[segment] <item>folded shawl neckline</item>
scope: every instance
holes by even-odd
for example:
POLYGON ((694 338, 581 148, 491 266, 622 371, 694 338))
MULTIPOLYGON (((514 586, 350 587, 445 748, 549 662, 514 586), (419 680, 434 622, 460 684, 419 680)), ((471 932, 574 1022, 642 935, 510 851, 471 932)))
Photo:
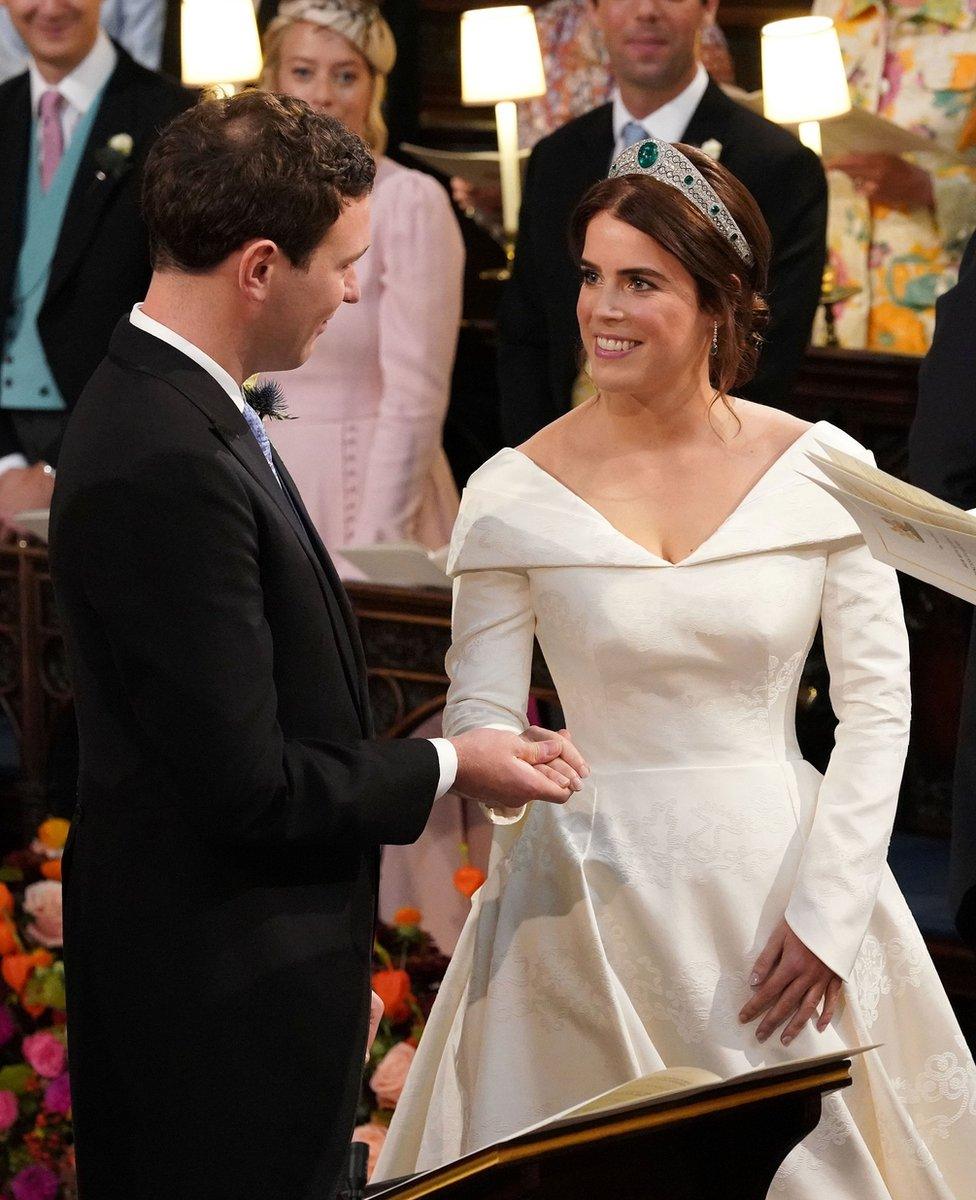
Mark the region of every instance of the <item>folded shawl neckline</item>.
POLYGON ((522 451, 514 448, 500 452, 514 454, 527 463, 537 472, 601 522, 610 533, 662 566, 672 568, 679 568, 687 564, 710 545, 762 489, 772 475, 816 432, 829 423, 820 421, 811 426, 791 442, 780 454, 776 456, 748 490, 702 542, 686 555, 675 561, 656 553, 621 530, 601 511, 522 451))

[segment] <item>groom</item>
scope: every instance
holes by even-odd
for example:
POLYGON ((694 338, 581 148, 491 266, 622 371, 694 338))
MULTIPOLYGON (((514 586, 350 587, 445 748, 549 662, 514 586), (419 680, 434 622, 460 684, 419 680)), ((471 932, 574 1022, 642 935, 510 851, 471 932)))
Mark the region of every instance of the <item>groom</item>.
POLYGON ((585 768, 570 744, 554 734, 478 730, 447 740, 374 741, 360 644, 340 583, 290 478, 241 391, 252 372, 296 368, 341 303, 357 301, 355 264, 367 247, 374 161, 360 139, 298 101, 252 92, 199 105, 168 126, 146 163, 144 202, 156 267, 146 301, 118 324, 109 349, 75 409, 64 440, 51 520, 51 563, 75 684, 81 751, 79 802, 65 858, 65 945, 78 1170, 82 1200, 329 1200, 353 1125, 370 1007, 369 971, 380 843, 409 843, 421 834, 435 800, 450 788, 495 803, 567 799, 585 768))

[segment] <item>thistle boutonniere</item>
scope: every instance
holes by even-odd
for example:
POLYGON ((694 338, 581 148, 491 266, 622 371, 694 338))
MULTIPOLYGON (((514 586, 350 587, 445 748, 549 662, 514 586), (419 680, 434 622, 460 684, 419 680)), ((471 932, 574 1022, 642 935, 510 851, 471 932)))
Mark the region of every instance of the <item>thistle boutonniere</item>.
POLYGON ((112 136, 105 145, 95 152, 95 159, 98 169, 96 177, 100 183, 108 179, 115 180, 119 179, 129 167, 134 144, 132 136, 128 133, 122 132, 112 136))
POLYGON ((715 161, 719 161, 722 150, 722 143, 713 137, 703 142, 700 148, 702 152, 715 161))
POLYGON ((261 419, 286 420, 294 419, 287 411, 282 390, 276 381, 261 380, 259 376, 253 376, 244 382, 243 391, 245 400, 261 419))

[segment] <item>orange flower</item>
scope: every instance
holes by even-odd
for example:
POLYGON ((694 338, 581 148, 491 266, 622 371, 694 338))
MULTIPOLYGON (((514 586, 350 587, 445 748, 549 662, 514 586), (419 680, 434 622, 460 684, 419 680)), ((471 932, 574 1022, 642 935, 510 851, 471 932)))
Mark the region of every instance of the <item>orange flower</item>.
POLYGON ((16 928, 13 921, 5 915, 0 918, 0 956, 4 956, 18 952, 21 948, 16 932, 16 928))
POLYGON ((422 913, 419 909, 412 907, 404 907, 397 910, 394 916, 393 921, 394 925, 399 926, 419 926, 422 920, 422 913))
POLYGON ((0 882, 0 914, 12 914, 14 910, 14 900, 12 894, 6 884, 0 882))
POLYGON ((47 879, 60 882, 62 878, 61 858, 46 861, 41 866, 41 873, 47 879))
POLYGON ((453 876, 453 882, 456 889, 470 899, 485 881, 486 877, 483 871, 473 865, 467 864, 457 869, 453 876))
POLYGON ((384 1003, 384 1015, 393 1022, 397 1023, 408 1018, 411 1011, 411 1004, 416 1002, 412 994, 409 974, 404 970, 389 968, 374 973, 372 979, 372 988, 384 1003))
POLYGON ((37 836, 46 850, 58 851, 64 848, 70 827, 70 822, 62 818, 51 818, 42 823, 38 830, 37 836))
POLYGON ((20 996, 36 967, 47 967, 53 965, 54 956, 45 950, 36 950, 28 954, 10 954, 4 957, 2 964, 2 975, 9 987, 20 996))

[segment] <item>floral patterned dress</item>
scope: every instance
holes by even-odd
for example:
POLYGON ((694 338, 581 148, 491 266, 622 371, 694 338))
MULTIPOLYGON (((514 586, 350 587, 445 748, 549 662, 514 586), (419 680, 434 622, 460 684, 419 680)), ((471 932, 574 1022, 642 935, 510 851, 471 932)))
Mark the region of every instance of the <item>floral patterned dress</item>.
MULTIPOLYGON (((829 171, 830 205, 828 236, 831 260, 840 284, 855 284, 863 290, 836 310, 838 333, 842 346, 923 355, 931 343, 936 298, 954 284, 962 252, 976 222, 976 135, 974 103, 976 96, 976 0, 890 0, 887 5, 870 0, 815 0, 814 12, 832 17, 837 24, 853 103, 931 140, 935 148, 973 158, 971 167, 936 152, 914 156, 912 160, 931 174, 935 209, 892 209, 858 194, 848 174, 829 171)), ((822 319, 815 332, 817 342, 823 339, 822 319)))

